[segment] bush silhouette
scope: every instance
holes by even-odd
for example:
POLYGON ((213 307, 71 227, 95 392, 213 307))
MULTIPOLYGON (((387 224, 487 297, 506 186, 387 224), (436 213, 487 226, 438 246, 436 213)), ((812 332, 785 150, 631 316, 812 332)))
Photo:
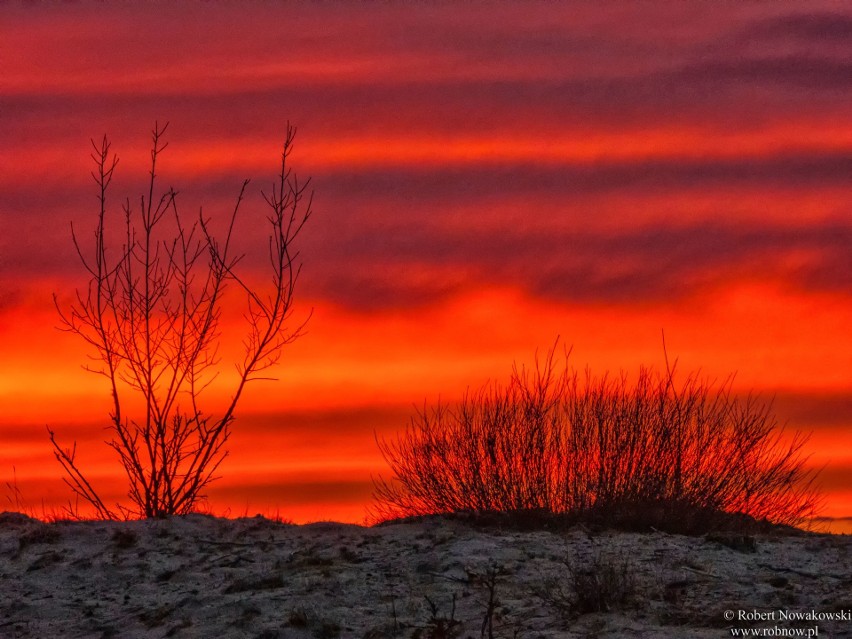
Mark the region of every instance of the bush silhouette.
POLYGON ((303 324, 288 327, 300 266, 294 242, 312 213, 308 182, 299 182, 288 166, 296 129, 288 124, 276 182, 264 196, 269 236, 260 249, 268 258, 266 287, 238 269, 244 255, 235 252, 235 225, 249 182, 244 180, 220 237, 215 236, 210 219, 201 212, 192 218, 183 214, 174 188, 158 191, 158 161, 167 144, 163 139, 167 125, 153 127, 148 186, 135 208, 127 198, 115 218, 107 205, 108 190, 118 162, 106 137, 99 144, 92 141, 99 206, 93 247, 84 247, 72 230, 73 244, 88 275, 87 285, 78 291, 70 304, 56 302, 64 329, 82 338, 94 350, 88 370, 106 379, 112 401, 109 424, 113 437, 108 443, 117 454, 128 480, 129 505, 107 506, 78 465, 74 449, 62 448, 49 428, 55 456, 66 472, 66 484, 102 518, 165 516, 193 511, 224 458, 236 409, 247 383, 267 377, 265 371, 278 362, 283 347, 299 336, 303 324), (204 409, 204 391, 218 374, 223 299, 227 287, 238 289, 244 302, 243 355, 226 406, 216 415, 204 409))
POLYGON ((626 375, 594 377, 588 370, 583 376, 569 369, 567 352, 562 367, 557 367, 555 347, 531 369, 514 367, 508 385, 493 383, 466 393, 457 406, 439 405, 418 411, 402 435, 377 442, 394 475, 376 480, 373 516, 379 520, 439 513, 523 513, 538 512, 571 515, 637 528, 648 522, 662 527, 677 518, 692 532, 717 526, 723 513, 736 513, 780 524, 797 525, 813 513, 816 500, 812 472, 806 469, 802 450, 807 438, 797 433, 787 440, 767 403, 751 394, 739 398, 732 393, 732 379, 718 385, 692 373, 678 383, 674 366, 661 373, 643 367, 632 383, 626 375))

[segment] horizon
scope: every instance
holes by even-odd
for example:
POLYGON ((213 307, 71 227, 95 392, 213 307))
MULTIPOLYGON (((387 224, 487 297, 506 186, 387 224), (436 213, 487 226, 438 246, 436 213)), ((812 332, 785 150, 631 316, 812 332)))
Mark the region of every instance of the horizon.
MULTIPOLYGON (((372 500, 372 476, 389 473, 374 440, 404 430, 416 407, 458 400, 467 389, 508 378, 513 363, 526 364, 560 338, 577 370, 634 376, 641 365, 665 369, 664 347, 682 375, 697 370, 718 381, 735 374, 734 393, 772 397, 780 426, 811 433, 809 465, 821 469, 826 519, 852 533, 852 236, 850 84, 852 9, 829 2, 789 2, 725 7, 662 2, 601 8, 592 2, 447 6, 271 5, 215 6, 1 6, 0 145, 0 402, 0 499, 12 503, 16 485, 24 504, 47 513, 71 499, 45 430, 48 424, 66 447, 76 441, 82 465, 111 500, 124 494, 120 464, 104 441, 110 393, 103 379, 80 370, 91 353, 77 337, 59 332, 53 294, 64 304, 87 282, 72 243, 71 223, 85 245, 96 225, 96 189, 91 180, 90 141, 108 135, 120 159, 108 206, 117 219, 123 197, 139 198, 153 122, 171 122, 160 169, 161 187, 174 186, 185 213, 199 208, 220 220, 229 214, 243 179, 252 178, 237 234, 252 274, 265 255, 260 190, 272 183, 287 121, 298 127, 291 163, 301 179, 311 177, 315 212, 298 244, 303 265, 292 324, 311 314, 305 335, 285 348, 273 381, 252 383, 239 407, 227 457, 207 492, 212 512, 277 514, 297 522, 328 519, 354 523, 372 500)), ((240 350, 240 318, 225 314, 222 376, 209 391, 215 407, 228 400, 230 363, 240 350)))

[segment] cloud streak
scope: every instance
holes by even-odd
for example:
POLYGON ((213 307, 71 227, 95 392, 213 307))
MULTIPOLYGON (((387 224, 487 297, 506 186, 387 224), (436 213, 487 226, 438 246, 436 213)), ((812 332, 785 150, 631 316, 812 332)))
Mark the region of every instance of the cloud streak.
POLYGON ((369 232, 334 238, 328 248, 331 254, 343 256, 356 268, 346 272, 321 266, 313 274, 325 298, 363 308, 385 308, 404 303, 435 303, 436 298, 482 287, 513 286, 554 301, 627 304, 647 302, 673 303, 739 281, 772 281, 801 290, 823 290, 842 294, 850 289, 852 268, 847 248, 852 240, 852 224, 839 220, 805 227, 772 228, 704 223, 673 227, 668 225, 646 226, 614 232, 502 229, 469 229, 452 232, 438 227, 399 227, 383 231, 381 243, 373 242, 369 232))
MULTIPOLYGON (((321 188, 318 203, 335 214, 320 218, 306 238, 305 253, 314 256, 311 279, 319 287, 311 292, 336 303, 386 306, 472 287, 510 284, 549 298, 625 302, 687 296, 706 284, 721 284, 739 277, 783 281, 794 287, 842 292, 850 287, 848 247, 852 238, 848 204, 828 205, 820 220, 803 222, 768 218, 762 223, 736 221, 736 200, 743 191, 768 193, 842 189, 852 171, 852 156, 846 152, 743 160, 663 161, 553 165, 474 163, 453 168, 407 168, 323 173, 315 177, 321 188), (689 214, 680 221, 634 222, 630 217, 644 208, 643 195, 730 192, 729 210, 720 207, 714 219, 689 214), (602 223, 583 198, 634 195, 634 211, 626 211, 617 228, 602 223), (500 206, 529 212, 525 222, 490 219, 489 210, 499 197, 500 206), (464 212, 472 207, 480 211, 468 220, 464 212), (547 210, 538 214, 540 202, 549 202, 547 210)), ((5 212, 4 274, 10 278, 58 274, 74 261, 68 221, 37 233, 44 220, 30 215, 60 195, 49 190, 36 194, 12 189, 0 196, 5 212), (29 241, 14 240, 16 233, 30 228, 29 241)), ((205 195, 208 212, 228 210, 238 179, 236 173, 213 182, 188 179, 187 190, 205 195)), ((71 190, 62 199, 82 205, 92 194, 71 190)), ((78 228, 85 228, 85 217, 77 215, 78 228)), ((184 206, 196 206, 190 196, 184 206)))

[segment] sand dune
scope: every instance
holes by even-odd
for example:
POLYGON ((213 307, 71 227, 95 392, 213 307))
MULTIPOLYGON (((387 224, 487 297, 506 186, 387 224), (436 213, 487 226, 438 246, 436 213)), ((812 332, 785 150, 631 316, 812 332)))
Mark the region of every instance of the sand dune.
POLYGON ((693 537, 590 530, 580 526, 561 532, 476 529, 465 523, 437 518, 370 528, 336 523, 289 525, 258 518, 227 520, 200 515, 134 522, 61 522, 47 525, 18 514, 3 513, 0 522, 0 637, 38 638, 181 637, 322 638, 559 637, 729 638, 738 628, 766 629, 766 636, 852 637, 852 537, 815 534, 693 537), (819 619, 784 620, 786 614, 819 619))

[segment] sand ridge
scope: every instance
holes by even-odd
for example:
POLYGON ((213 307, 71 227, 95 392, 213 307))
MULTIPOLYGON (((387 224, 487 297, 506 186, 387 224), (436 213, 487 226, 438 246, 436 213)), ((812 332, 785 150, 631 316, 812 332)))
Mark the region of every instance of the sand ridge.
POLYGON ((824 619, 852 612, 852 537, 825 535, 688 536, 595 530, 580 526, 557 532, 476 528, 465 522, 435 518, 369 528, 329 522, 297 526, 256 517, 230 520, 198 515, 129 522, 61 522, 46 524, 18 514, 0 514, 0 638, 220 637, 283 638, 426 638, 677 637, 718 638, 732 636, 731 628, 818 628, 820 637, 852 637, 852 621, 824 619), (588 610, 589 602, 579 602, 577 588, 602 591, 601 611, 588 610), (817 613, 822 619, 779 620, 784 611, 802 615, 817 613))

